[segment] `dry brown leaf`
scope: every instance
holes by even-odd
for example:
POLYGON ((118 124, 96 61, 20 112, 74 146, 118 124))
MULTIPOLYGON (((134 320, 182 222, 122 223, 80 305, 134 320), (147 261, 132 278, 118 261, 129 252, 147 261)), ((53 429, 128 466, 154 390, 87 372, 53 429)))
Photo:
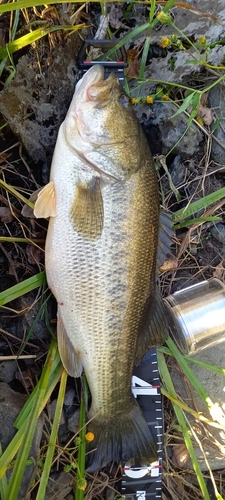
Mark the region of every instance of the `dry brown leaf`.
POLYGON ((9 207, 0 207, 0 218, 1 222, 6 223, 4 224, 10 223, 13 219, 13 217, 11 211, 9 207))
POLYGON ((138 58, 141 52, 142 48, 142 44, 137 47, 129 50, 127 50, 127 60, 128 66, 129 67, 125 68, 124 72, 127 78, 129 78, 138 77, 139 73, 138 64, 138 58))
POLYGON ((176 270, 178 266, 178 261, 177 257, 172 254, 168 253, 170 254, 167 254, 167 258, 162 265, 161 267, 160 265, 160 271, 164 272, 169 271, 176 270))
POLYGON ((33 245, 27 245, 26 250, 27 255, 28 257, 28 261, 31 265, 41 263, 39 262, 43 261, 43 253, 40 249, 33 245))
MULTIPOLYGON (((206 93, 201 96, 200 104, 199 102, 197 115, 202 118, 205 125, 211 125, 211 124, 213 121, 213 116, 211 108, 207 107, 207 102, 208 94, 206 93)), ((188 106, 187 111, 190 115, 191 114, 193 107, 191 104, 190 106, 188 106)))
MULTIPOLYGON (((181 242, 180 248, 177 257, 179 259, 183 253, 190 242, 192 233, 200 226, 204 223, 202 222, 197 222, 199 223, 194 223, 187 232, 181 242)), ((224 204, 225 203, 225 199, 224 198, 218 202, 208 209, 202 214, 202 217, 207 217, 211 216, 216 213, 217 210, 221 208, 224 204)))
POLYGON ((0 164, 5 162, 7 158, 8 159, 11 155, 11 153, 9 153, 1 152, 0 155, 0 164))
POLYGON ((213 272, 213 277, 216 278, 217 278, 223 281, 225 277, 225 268, 223 266, 223 259, 215 268, 213 272))
POLYGON ((201 104, 199 104, 198 109, 198 114, 203 120, 205 124, 206 125, 210 125, 213 121, 213 116, 211 108, 205 107, 201 104))
POLYGON ((172 460, 173 464, 177 467, 182 468, 187 461, 189 457, 189 454, 185 444, 179 444, 174 446, 173 447, 173 451, 172 460))
POLYGON ((8 260, 8 275, 13 276, 15 277, 18 282, 18 279, 16 271, 16 267, 19 267, 19 265, 18 265, 14 262, 12 260, 8 260))
POLYGON ((207 107, 208 99, 208 92, 206 92, 201 95, 200 104, 205 107, 207 107))

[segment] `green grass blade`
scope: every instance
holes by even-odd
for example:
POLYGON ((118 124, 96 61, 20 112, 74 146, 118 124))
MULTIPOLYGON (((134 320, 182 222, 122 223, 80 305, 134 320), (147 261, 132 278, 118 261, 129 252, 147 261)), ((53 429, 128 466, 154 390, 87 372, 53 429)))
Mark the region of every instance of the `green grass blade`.
POLYGON ((146 37, 144 45, 144 49, 143 49, 141 61, 139 73, 139 77, 142 78, 144 77, 144 73, 146 65, 147 58, 149 50, 150 44, 150 36, 146 37))
MULTIPOLYGON (((29 416, 33 407, 36 403, 37 397, 37 386, 32 393, 17 419, 14 426, 18 428, 17 432, 0 458, 0 478, 2 478, 8 467, 12 461, 16 454, 26 434, 27 420, 27 414, 29 416), (27 406, 29 406, 29 412, 24 412, 25 406, 27 410, 27 406), (33 397, 33 393, 35 393, 35 397, 33 397)), ((57 384, 61 376, 63 369, 61 362, 58 365, 57 370, 55 366, 56 363, 54 358, 52 365, 50 376, 48 383, 46 392, 40 405, 38 412, 38 416, 40 415, 47 403, 50 397, 52 392, 57 384)), ((56 342, 52 342, 50 348, 50 352, 55 351, 56 342)), ((59 357, 57 350, 56 352, 56 358, 59 357)), ((6 498, 1 500, 8 500, 8 496, 6 498)))
MULTIPOLYGON (((53 360, 51 372, 49 377, 48 384, 46 388, 46 392, 45 397, 43 400, 43 405, 45 400, 48 400, 54 388, 57 383, 62 370, 62 366, 58 350, 55 355, 55 359, 53 360)), ((14 426, 19 429, 28 416, 31 411, 32 407, 34 406, 36 397, 36 393, 38 392, 39 388, 40 380, 37 385, 32 392, 17 418, 15 421, 14 426)))
POLYGON ((67 377, 67 372, 63 368, 60 384, 55 413, 50 438, 48 444, 48 448, 45 461, 43 470, 41 476, 40 484, 37 493, 36 500, 42 500, 45 498, 45 494, 50 472, 53 457, 57 438, 60 421, 64 399, 66 387, 67 377))
POLYGON ((16 10, 18 11, 15 11, 15 13, 13 25, 11 32, 11 40, 14 40, 17 32, 19 21, 20 14, 20 10, 16 10))
POLYGON ((173 118, 182 113, 187 109, 190 104, 192 104, 193 98, 194 94, 195 96, 195 91, 194 91, 188 95, 183 101, 182 105, 180 106, 179 107, 175 113, 170 117, 173 118))
POLYGON ((132 1, 131 3, 130 1, 128 5, 127 3, 126 10, 124 13, 124 19, 127 19, 129 16, 132 10, 135 3, 135 0, 132 1))
POLYGON ((207 216, 209 217, 204 217, 194 218, 190 220, 182 222, 183 223, 177 224, 173 227, 174 229, 175 230, 183 227, 187 227, 197 223, 214 222, 216 222, 221 221, 221 217, 217 216, 207 216))
MULTIPOLYGON (((6 4, 2 5, 0 5, 0 14, 6 12, 14 11, 20 9, 25 9, 31 7, 37 6, 41 6, 45 5, 43 0, 18 0, 15 2, 10 2, 6 4)), ((55 4, 69 3, 68 0, 52 0, 50 5, 55 4)), ((76 3, 81 3, 84 1, 82 0, 77 0, 76 3)), ((95 1, 97 0, 93 0, 91 1, 95 1)))
POLYGON ((30 44, 51 33, 59 30, 70 31, 74 32, 87 26, 84 24, 74 26, 70 25, 65 25, 59 26, 61 25, 46 27, 39 28, 9 43, 5 46, 0 49, 0 58, 6 57, 6 55, 11 54, 22 48, 23 48, 30 44))
POLYGON ((214 478, 213 473, 210 467, 209 462, 207 458, 207 456, 204 450, 204 445, 199 439, 196 433, 193 428, 193 427, 190 426, 190 424, 188 420, 187 421, 188 424, 191 429, 191 431, 201 451, 208 469, 213 487, 214 488, 215 498, 218 500, 224 500, 218 491, 215 479, 214 478))
POLYGON ((33 203, 22 195, 16 190, 11 186, 1 179, 0 180, 0 187, 2 186, 3 188, 12 194, 24 203, 28 205, 29 207, 33 209, 34 207, 34 203, 33 203))
POLYGON ((4 58, 3 58, 0 64, 0 76, 1 76, 5 68, 6 64, 8 60, 8 56, 4 58))
MULTIPOLYGON (((148 36, 145 41, 140 67, 139 75, 139 79, 141 79, 144 77, 144 73, 146 65, 146 62, 149 50, 150 44, 150 40, 151 40, 150 36, 148 36)), ((149 19, 150 19, 149 26, 149 30, 153 30, 151 29, 156 26, 159 22, 158 18, 153 19, 154 12, 155 8, 155 0, 151 2, 151 3, 149 19)), ((175 1, 176 0, 169 0, 165 6, 164 7, 162 11, 166 13, 173 5, 175 1)), ((132 34, 135 31, 133 30, 132 34)))
POLYGON ((199 382, 198 380, 189 366, 183 355, 179 350, 173 341, 169 336, 166 342, 166 343, 169 348, 177 361, 177 362, 182 369, 185 374, 192 385, 193 385, 204 402, 207 402, 208 398, 208 395, 205 390, 199 382))
MULTIPOLYGON (((44 1, 42 0, 18 0, 15 2, 10 2, 6 4, 0 5, 0 14, 6 12, 14 11, 18 9, 23 9, 35 6, 40 6, 44 5, 44 1)), ((166 12, 171 8, 175 1, 176 0, 169 0, 164 8, 163 7, 164 12, 166 12)), ((51 0, 51 5, 58 4, 68 3, 72 3, 71 1, 65 0, 51 0)), ((83 3, 84 0, 76 0, 76 3, 83 3)), ((99 0, 92 0, 92 3, 99 3, 99 0)))
MULTIPOLYGON (((212 371, 213 373, 217 373, 221 375, 225 375, 225 369, 219 367, 215 365, 212 365, 208 363, 198 360, 192 356, 184 355, 184 359, 188 362, 196 365, 208 370, 212 371)), ((173 356, 170 349, 169 349, 164 346, 160 347, 159 346, 158 350, 163 353, 168 355, 173 356)))
POLYGON ((152 0, 150 7, 149 19, 150 23, 152 23, 155 11, 155 7, 156 5, 155 0, 152 0))
MULTIPOLYGON (((195 471, 203 496, 204 500, 210 500, 210 497, 197 459, 195 453, 190 436, 189 432, 183 412, 175 403, 172 403, 178 421, 184 438, 185 443, 191 459, 193 467, 195 471)), ((172 394, 176 399, 176 392, 173 385, 164 357, 162 353, 158 351, 158 360, 161 377, 165 386, 166 390, 172 394)))
MULTIPOLYGON (((20 12, 20 10, 16 10, 15 13, 13 24, 11 31, 11 33, 9 30, 9 37, 10 41, 13 40, 14 40, 18 27, 20 12)), ((6 57, 2 59, 0 66, 0 76, 1 76, 4 69, 8 60, 8 53, 6 57)), ((15 67, 13 61, 10 60, 12 67, 13 68, 11 73, 7 79, 7 84, 10 82, 11 76, 13 77, 15 73, 15 67)), ((9 65, 8 68, 9 70, 9 65)))
POLYGON ((191 408, 185 403, 181 400, 177 398, 179 397, 176 395, 176 397, 168 391, 163 387, 161 387, 161 393, 165 396, 173 403, 186 412, 192 415, 197 419, 201 420, 201 414, 197 412, 191 408))
POLYGON ((81 396, 80 411, 80 417, 79 421, 80 431, 79 436, 81 441, 78 452, 78 465, 77 470, 76 487, 76 491, 75 500, 83 500, 84 496, 84 489, 79 488, 80 482, 85 480, 85 464, 86 442, 85 437, 86 433, 85 416, 85 408, 87 408, 88 390, 87 383, 85 375, 83 375, 84 392, 81 396))
POLYGON ((33 244, 35 245, 39 243, 43 243, 45 241, 42 239, 31 239, 27 238, 11 237, 0 237, 0 241, 6 242, 17 243, 22 243, 33 244))
POLYGON ((29 416, 26 421, 25 432, 23 435, 21 447, 20 447, 13 470, 8 487, 7 494, 7 500, 14 500, 17 498, 29 455, 30 450, 35 432, 39 415, 39 410, 43 401, 45 395, 52 366, 57 350, 57 344, 54 342, 51 347, 47 358, 45 366, 40 379, 39 384, 38 390, 36 394, 35 402, 33 406, 29 416))
POLYGON ((184 219, 191 216, 200 210, 207 208, 208 206, 225 197, 225 188, 222 188, 196 201, 177 211, 173 214, 173 221, 174 223, 179 222, 184 219))
MULTIPOLYGON (((18 354, 18 356, 20 356, 24 350, 27 344, 35 329, 37 324, 43 313, 43 311, 45 308, 46 303, 47 303, 51 296, 51 294, 49 294, 42 304, 41 304, 37 314, 34 320, 33 321, 32 325, 29 330, 23 343, 22 344, 18 354)), ((53 337, 54 339, 54 336, 53 337)))
MULTIPOLYGON (((2 498, 2 499, 6 498, 7 492, 8 483, 7 481, 6 474, 4 474, 2 478, 0 480, 0 498, 2 498)), ((0 442, 0 456, 2 456, 2 447, 0 442)))
MULTIPOLYGON (((26 427, 26 422, 23 422, 23 425, 19 430, 11 441, 6 449, 0 458, 0 479, 2 479, 5 473, 16 454, 20 446, 23 439, 26 427)), ((1 500, 8 500, 6 495, 6 497, 1 500)))
POLYGON ((27 279, 20 283, 15 285, 0 293, 0 306, 2 306, 23 295, 43 285, 45 281, 45 272, 43 271, 27 279))
POLYGON ((173 6, 176 0, 168 0, 166 4, 163 8, 163 12, 168 12, 173 6))
POLYGON ((224 423, 223 418, 221 418, 220 414, 216 405, 212 401, 209 397, 207 393, 189 366, 183 355, 179 350, 173 341, 169 336, 166 341, 167 345, 173 354, 175 358, 190 382, 198 393, 201 398, 206 404, 213 419, 219 423, 224 428, 224 423))
POLYGON ((112 48, 106 52, 103 56, 99 57, 98 58, 99 61, 104 60, 108 57, 110 56, 116 51, 124 45, 129 42, 136 36, 143 32, 145 30, 149 28, 149 22, 148 22, 132 30, 132 32, 127 34, 124 38, 123 38, 112 48))

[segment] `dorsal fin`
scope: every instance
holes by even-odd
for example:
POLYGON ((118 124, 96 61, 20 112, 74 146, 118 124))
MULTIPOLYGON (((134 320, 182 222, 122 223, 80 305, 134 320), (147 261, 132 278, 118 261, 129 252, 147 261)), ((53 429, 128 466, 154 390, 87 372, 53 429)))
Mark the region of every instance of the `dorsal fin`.
POLYGON ((159 274, 159 270, 162 265, 167 258, 171 251, 172 236, 174 235, 173 226, 171 215, 166 212, 163 210, 160 211, 159 226, 158 251, 157 256, 157 275, 159 274))

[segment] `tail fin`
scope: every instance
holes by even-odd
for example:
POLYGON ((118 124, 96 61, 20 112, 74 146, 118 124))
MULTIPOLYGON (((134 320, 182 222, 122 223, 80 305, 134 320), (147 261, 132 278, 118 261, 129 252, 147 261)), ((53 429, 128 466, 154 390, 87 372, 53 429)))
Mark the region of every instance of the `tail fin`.
POLYGON ((93 472, 107 465, 112 461, 119 463, 126 463, 128 462, 132 465, 147 465, 156 460, 157 460, 157 453, 156 446, 146 421, 143 416, 139 406, 134 399, 132 409, 126 414, 118 414, 109 419, 98 418, 98 416, 92 420, 89 426, 89 430, 94 433, 95 439, 88 445, 87 468, 88 472, 93 472))

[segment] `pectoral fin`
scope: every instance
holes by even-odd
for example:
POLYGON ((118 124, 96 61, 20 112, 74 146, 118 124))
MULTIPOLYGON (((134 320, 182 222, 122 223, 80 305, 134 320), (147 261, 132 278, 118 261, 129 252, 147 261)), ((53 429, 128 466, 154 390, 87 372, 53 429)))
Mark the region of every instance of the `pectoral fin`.
POLYGON ((100 178, 95 177, 86 185, 78 185, 75 192, 75 196, 71 211, 71 216, 73 225, 75 230, 79 233, 88 238, 92 240, 97 240, 101 235, 103 228, 104 211, 102 193, 100 183, 100 178))
POLYGON ((34 208, 34 214, 36 218, 43 218, 54 217, 57 215, 56 212, 56 198, 55 187, 53 181, 50 181, 38 194, 37 200, 36 200, 34 208))
POLYGON ((65 329, 61 315, 58 309, 57 322, 57 334, 58 346, 61 359, 64 367, 70 376, 77 378, 81 376, 83 369, 82 364, 79 358, 79 354, 77 353, 68 336, 65 329))

